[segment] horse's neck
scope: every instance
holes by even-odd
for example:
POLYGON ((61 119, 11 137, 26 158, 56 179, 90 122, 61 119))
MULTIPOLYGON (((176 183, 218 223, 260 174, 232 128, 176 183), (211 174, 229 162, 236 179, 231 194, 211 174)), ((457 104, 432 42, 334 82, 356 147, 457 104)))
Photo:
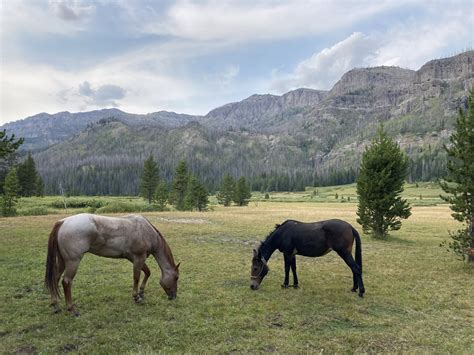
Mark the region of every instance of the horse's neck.
POLYGON ((275 235, 272 235, 265 243, 264 247, 261 250, 261 254, 265 261, 268 261, 274 252, 278 247, 277 239, 275 235))
POLYGON ((159 241, 157 250, 153 254, 162 272, 162 273, 166 273, 174 271, 176 267, 172 256, 171 251, 167 243, 164 238, 159 234, 157 237, 159 241))

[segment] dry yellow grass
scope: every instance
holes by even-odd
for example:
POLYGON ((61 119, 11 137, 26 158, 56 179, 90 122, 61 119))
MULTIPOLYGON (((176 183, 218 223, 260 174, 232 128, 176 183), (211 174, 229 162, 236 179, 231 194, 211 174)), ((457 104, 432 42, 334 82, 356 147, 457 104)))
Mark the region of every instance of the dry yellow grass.
POLYGON ((333 218, 345 219, 361 231, 356 222, 356 205, 351 203, 299 203, 253 202, 247 207, 217 207, 211 212, 166 212, 145 214, 167 238, 177 261, 182 262, 178 299, 169 303, 158 284, 159 268, 150 260, 152 274, 146 294, 146 305, 136 306, 131 299, 131 265, 127 261, 106 259, 90 255, 84 256, 74 286, 74 296, 83 315, 77 319, 65 314, 53 315, 48 306, 48 297, 42 285, 47 237, 53 224, 61 215, 0 219, 1 264, 0 311, 0 352, 35 350, 39 352, 59 352, 68 351, 109 353, 190 352, 260 352, 275 351, 284 353, 325 352, 391 352, 468 353, 474 351, 474 305, 473 268, 457 260, 438 245, 458 226, 451 218, 448 206, 414 207, 412 217, 404 223, 401 230, 393 233, 388 241, 379 241, 363 236, 362 242, 366 296, 363 300, 349 291, 352 281, 351 272, 334 253, 316 259, 299 257, 297 261, 301 290, 282 290, 280 286, 283 276, 283 259, 277 251, 270 261, 270 272, 258 292, 249 290, 249 273, 252 250, 273 228, 274 224, 289 219, 312 221, 333 218))

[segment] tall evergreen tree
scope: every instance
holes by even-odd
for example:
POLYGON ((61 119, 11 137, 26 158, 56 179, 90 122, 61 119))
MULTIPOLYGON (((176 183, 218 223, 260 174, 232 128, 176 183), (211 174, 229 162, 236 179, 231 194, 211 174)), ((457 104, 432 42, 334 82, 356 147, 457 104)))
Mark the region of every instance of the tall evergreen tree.
POLYGON ((189 178, 188 173, 186 162, 183 160, 179 162, 172 180, 172 190, 170 196, 171 202, 175 207, 176 209, 181 210, 185 210, 185 197, 189 178))
POLYGON ((154 200, 160 210, 162 211, 165 209, 166 205, 169 195, 169 190, 168 185, 165 180, 161 180, 156 189, 154 196, 154 200))
POLYGON ((37 173, 36 186, 36 190, 35 195, 38 197, 43 197, 44 195, 44 183, 42 177, 38 174, 37 173))
POLYGON ((196 210, 203 211, 207 209, 208 201, 208 192, 204 186, 194 175, 190 175, 189 178, 185 197, 184 204, 184 209, 189 210, 198 209, 196 210))
POLYGON ((12 216, 16 215, 16 208, 15 206, 18 200, 18 194, 20 190, 20 186, 19 182, 16 168, 12 168, 7 175, 5 179, 4 188, 4 194, 2 195, 1 206, 2 215, 6 217, 8 216, 12 216))
POLYGON ((219 204, 221 204, 225 206, 230 206, 232 202, 234 194, 235 187, 235 183, 232 177, 228 174, 226 174, 223 179, 219 188, 219 190, 216 196, 217 199, 219 204))
POLYGON ((449 147, 445 146, 449 159, 447 164, 448 174, 441 183, 441 186, 445 192, 451 194, 448 196, 441 196, 444 200, 448 201, 453 212, 452 216, 457 220, 464 223, 465 227, 451 234, 452 240, 449 244, 449 248, 464 259, 467 257, 469 262, 474 262, 474 91, 471 91, 468 100, 468 108, 466 113, 460 108, 455 126, 455 130, 450 138, 451 145, 449 147))
POLYGON ((159 172, 157 164, 154 160, 152 154, 145 160, 144 164, 143 175, 141 180, 140 191, 140 196, 147 200, 150 205, 152 203, 153 197, 159 182, 159 172))
POLYGON ((8 173, 10 168, 15 162, 16 156, 15 152, 21 145, 25 140, 22 138, 17 139, 13 133, 10 137, 6 133, 5 129, 2 131, 0 131, 0 194, 3 193, 3 186, 5 178, 8 173))
POLYGON ((359 202, 357 213, 358 217, 357 222, 362 225, 364 232, 371 234, 378 238, 385 238, 390 230, 397 230, 401 228, 401 219, 407 219, 411 214, 411 209, 407 201, 401 198, 400 194, 403 190, 404 182, 407 174, 408 160, 406 156, 401 150, 397 143, 390 138, 381 126, 371 144, 363 154, 357 184, 357 191, 359 202))
POLYGON ((34 196, 36 192, 37 174, 35 163, 32 157, 31 153, 29 153, 26 159, 23 163, 19 165, 17 170, 18 178, 20 185, 20 195, 25 197, 29 197, 34 196))
POLYGON ((237 182, 236 185, 235 189, 234 198, 233 198, 235 203, 240 206, 248 205, 251 195, 250 189, 246 181, 245 177, 240 177, 237 182))

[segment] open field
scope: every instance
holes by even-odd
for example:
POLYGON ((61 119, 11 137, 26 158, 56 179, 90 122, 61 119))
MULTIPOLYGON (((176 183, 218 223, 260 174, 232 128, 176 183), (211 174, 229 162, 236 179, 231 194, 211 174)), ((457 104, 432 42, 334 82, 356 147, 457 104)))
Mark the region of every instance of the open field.
MULTIPOLYGON (((60 196, 21 198, 17 206, 18 214, 26 216, 33 215, 39 215, 88 212, 101 212, 101 208, 106 210, 105 214, 110 212, 110 205, 116 212, 149 212, 156 210, 156 206, 150 205, 141 198, 136 196, 74 196, 64 198, 60 196)), ((269 198, 265 200, 265 193, 257 192, 252 192, 251 204, 257 204, 261 201, 270 202, 293 202, 324 203, 329 202, 336 203, 357 202, 356 184, 320 187, 307 187, 305 191, 297 192, 269 192, 269 198)), ((415 184, 406 184, 405 189, 402 195, 414 206, 432 206, 445 203, 439 196, 443 193, 438 183, 428 182, 422 182, 415 184)), ((217 205, 217 198, 213 195, 208 198, 212 209, 217 205)))
POLYGON ((151 258, 148 263, 152 272, 143 306, 134 304, 131 297, 132 267, 128 261, 102 258, 86 254, 82 262, 73 287, 73 295, 82 315, 77 319, 65 313, 52 314, 43 284, 47 239, 53 223, 65 215, 28 216, 0 219, 1 264, 0 275, 0 352, 33 351, 50 353, 73 351, 83 353, 217 352, 221 353, 236 352, 399 352, 474 353, 474 268, 457 260, 438 245, 458 226, 452 219, 447 205, 413 207, 413 215, 389 241, 377 241, 362 235, 362 243, 366 296, 362 300, 349 291, 352 284, 351 272, 334 252, 317 259, 297 257, 301 289, 280 289, 283 278, 283 259, 277 251, 269 262, 270 272, 259 291, 249 290, 249 277, 252 248, 270 232, 275 224, 290 218, 305 221, 313 221, 337 217, 348 221, 361 230, 355 220, 356 203, 288 203, 259 201, 246 207, 216 207, 210 212, 156 212, 144 213, 164 235, 171 247, 181 270, 178 298, 169 302, 159 284, 159 268, 151 258))

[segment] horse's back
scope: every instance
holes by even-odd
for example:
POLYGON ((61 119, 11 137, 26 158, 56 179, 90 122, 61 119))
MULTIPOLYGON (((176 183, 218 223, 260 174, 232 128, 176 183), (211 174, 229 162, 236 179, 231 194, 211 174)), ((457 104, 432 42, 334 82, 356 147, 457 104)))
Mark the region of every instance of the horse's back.
POLYGON ((298 254, 306 256, 320 256, 325 255, 328 251, 346 247, 348 244, 352 245, 352 226, 347 222, 337 219, 333 219, 314 222, 303 222, 292 220, 287 220, 281 225, 282 229, 282 237, 287 240, 286 247, 290 249, 294 247, 298 254))
POLYGON ((151 246, 152 235, 154 231, 144 217, 137 215, 131 215, 123 217, 112 217, 88 214, 85 213, 65 218, 62 226, 58 235, 58 242, 62 253, 69 254, 72 258, 79 257, 86 252, 90 252, 97 255, 116 258, 124 257, 128 257, 132 254, 139 253, 146 253, 151 246))

